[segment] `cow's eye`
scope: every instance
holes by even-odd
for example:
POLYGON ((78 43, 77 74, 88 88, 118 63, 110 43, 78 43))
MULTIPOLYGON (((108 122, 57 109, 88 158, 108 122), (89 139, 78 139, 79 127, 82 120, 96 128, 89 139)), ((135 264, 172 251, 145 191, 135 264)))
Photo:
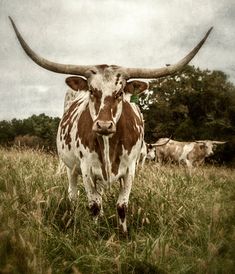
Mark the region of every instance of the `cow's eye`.
POLYGON ((116 94, 115 98, 118 99, 122 98, 123 94, 123 91, 119 92, 118 94, 116 94))

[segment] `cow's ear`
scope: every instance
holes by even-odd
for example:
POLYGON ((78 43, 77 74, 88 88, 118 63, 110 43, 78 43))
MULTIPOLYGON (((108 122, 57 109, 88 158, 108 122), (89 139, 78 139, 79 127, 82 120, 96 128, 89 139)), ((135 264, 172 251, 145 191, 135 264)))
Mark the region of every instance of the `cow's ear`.
POLYGON ((71 76, 71 77, 66 78, 66 80, 65 80, 67 85, 71 88, 76 91, 81 90, 88 90, 88 87, 87 80, 84 79, 80 77, 75 76, 71 76))
POLYGON ((140 94, 146 90, 147 88, 148 90, 148 84, 145 82, 134 80, 133 81, 127 82, 124 90, 126 91, 124 92, 130 93, 134 95, 136 95, 140 94))

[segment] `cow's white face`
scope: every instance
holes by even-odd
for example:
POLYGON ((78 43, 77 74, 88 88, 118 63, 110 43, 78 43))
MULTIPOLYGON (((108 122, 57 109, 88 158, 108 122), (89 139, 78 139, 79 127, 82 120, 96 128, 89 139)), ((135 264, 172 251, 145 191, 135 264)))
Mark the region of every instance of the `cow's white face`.
POLYGON ((206 157, 213 155, 214 151, 213 153, 213 143, 210 141, 205 141, 206 153, 206 157))
POLYGON ((156 148, 150 144, 148 144, 147 147, 147 154, 146 158, 149 160, 155 160, 156 154, 156 148))
POLYGON ((88 80, 88 84, 90 95, 89 106, 90 112, 93 122, 93 129, 96 133, 104 135, 108 135, 116 132, 116 124, 119 119, 122 112, 122 102, 126 99, 125 96, 126 95, 124 89, 126 85, 126 80, 122 77, 120 73, 115 73, 111 70, 106 70, 105 73, 93 73, 91 77, 88 80))
POLYGON ((80 77, 68 77, 65 82, 74 90, 78 91, 81 90, 85 90, 90 93, 89 96, 89 109, 90 113, 93 123, 92 130, 96 133, 100 135, 112 136, 112 134, 116 132, 116 125, 120 117, 122 112, 123 102, 126 101, 130 102, 130 98, 132 94, 139 94, 145 90, 146 90, 148 86, 145 82, 137 81, 126 82, 125 77, 120 73, 116 67, 103 65, 97 67, 97 66, 90 70, 89 75, 90 75, 86 80, 80 77))

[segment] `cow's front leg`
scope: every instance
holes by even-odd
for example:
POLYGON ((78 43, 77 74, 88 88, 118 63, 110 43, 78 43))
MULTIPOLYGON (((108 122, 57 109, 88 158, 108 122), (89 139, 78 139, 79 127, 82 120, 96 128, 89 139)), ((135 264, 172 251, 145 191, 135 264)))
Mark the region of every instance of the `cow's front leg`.
POLYGON ((97 221, 99 216, 103 214, 102 201, 102 189, 99 189, 97 185, 94 183, 90 177, 85 175, 83 178, 84 185, 86 192, 88 200, 89 207, 92 215, 95 221, 96 223, 97 221))
POLYGON ((191 161, 187 159, 185 159, 185 162, 188 169, 189 175, 190 176, 192 176, 193 166, 191 161))
POLYGON ((129 197, 131 190, 133 180, 133 176, 131 175, 127 175, 120 183, 120 191, 117 203, 117 209, 119 220, 119 224, 121 228, 124 233, 127 233, 126 217, 127 213, 129 197))

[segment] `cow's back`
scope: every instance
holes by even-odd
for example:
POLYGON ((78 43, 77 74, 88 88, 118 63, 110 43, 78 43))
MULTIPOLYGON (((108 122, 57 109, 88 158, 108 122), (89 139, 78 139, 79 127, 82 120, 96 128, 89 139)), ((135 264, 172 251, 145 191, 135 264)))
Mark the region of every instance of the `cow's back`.
MULTIPOLYGON (((166 163, 174 162, 178 162, 183 150, 184 144, 181 143, 183 142, 173 141, 175 140, 170 140, 167 144, 159 147, 156 147, 156 155, 159 161, 162 162, 168 162, 166 163)), ((158 140, 159 143, 168 140, 168 138, 162 138, 158 140)))

